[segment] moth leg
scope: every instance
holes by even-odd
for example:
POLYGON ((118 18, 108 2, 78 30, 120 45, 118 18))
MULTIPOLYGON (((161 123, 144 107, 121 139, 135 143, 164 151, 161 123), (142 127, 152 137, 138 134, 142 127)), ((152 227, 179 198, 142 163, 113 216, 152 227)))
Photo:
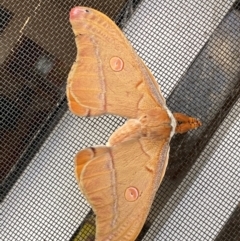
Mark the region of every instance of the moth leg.
POLYGON ((181 113, 173 113, 173 115, 175 118, 177 122, 177 127, 176 125, 175 133, 184 133, 189 131, 193 129, 195 129, 202 125, 202 123, 197 119, 186 115, 181 113))

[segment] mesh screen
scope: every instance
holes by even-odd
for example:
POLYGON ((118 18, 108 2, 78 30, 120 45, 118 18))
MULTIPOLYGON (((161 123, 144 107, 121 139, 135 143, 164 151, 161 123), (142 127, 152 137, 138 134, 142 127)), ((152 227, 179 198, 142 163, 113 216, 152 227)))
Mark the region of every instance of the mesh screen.
POLYGON ((240 234, 240 157, 240 47, 240 2, 231 0, 190 1, 156 0, 143 1, 105 0, 80 1, 68 0, 60 1, 4 0, 0 7, 0 84, 0 159, 1 196, 3 222, 0 236, 2 240, 73 240, 94 240, 95 218, 87 202, 80 192, 74 176, 73 159, 77 151, 85 147, 104 144, 115 129, 124 123, 125 119, 108 115, 95 118, 79 118, 70 113, 67 107, 65 88, 67 76, 76 55, 74 37, 68 19, 70 9, 77 5, 89 6, 104 12, 120 26, 140 56, 145 62, 156 78, 171 110, 185 113, 200 118, 204 125, 197 130, 187 134, 174 136, 171 143, 171 150, 168 167, 164 180, 159 189, 146 222, 137 240, 240 240, 240 234))

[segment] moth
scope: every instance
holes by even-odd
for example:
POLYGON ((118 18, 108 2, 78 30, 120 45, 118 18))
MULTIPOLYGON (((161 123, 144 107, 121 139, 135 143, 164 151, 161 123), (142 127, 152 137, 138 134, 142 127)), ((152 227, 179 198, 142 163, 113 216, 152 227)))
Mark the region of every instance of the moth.
POLYGON ((170 140, 175 133, 183 133, 201 126, 201 122, 197 119, 180 113, 173 113, 166 107, 166 102, 154 77, 144 63, 136 53, 131 45, 121 31, 110 18, 98 11, 87 7, 75 7, 70 12, 70 21, 74 33, 77 50, 77 55, 68 77, 67 86, 67 94, 69 109, 76 115, 88 117, 111 114, 129 118, 124 125, 119 128, 111 135, 106 146, 100 146, 87 148, 78 152, 75 158, 75 175, 79 186, 96 215, 96 232, 95 241, 135 240, 145 222, 155 195, 164 176, 168 161, 170 140))

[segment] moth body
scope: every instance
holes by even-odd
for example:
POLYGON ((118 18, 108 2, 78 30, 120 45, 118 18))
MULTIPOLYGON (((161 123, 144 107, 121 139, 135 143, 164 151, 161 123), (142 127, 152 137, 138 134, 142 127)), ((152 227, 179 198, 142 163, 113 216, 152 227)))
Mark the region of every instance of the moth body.
POLYGON ((132 139, 143 138, 153 138, 159 140, 165 139, 170 141, 170 139, 175 131, 176 121, 171 112, 167 109, 158 107, 153 109, 146 111, 146 113, 140 115, 139 119, 130 119, 125 122, 125 124, 118 128, 110 137, 108 141, 107 146, 112 146, 122 142, 127 141, 132 139))

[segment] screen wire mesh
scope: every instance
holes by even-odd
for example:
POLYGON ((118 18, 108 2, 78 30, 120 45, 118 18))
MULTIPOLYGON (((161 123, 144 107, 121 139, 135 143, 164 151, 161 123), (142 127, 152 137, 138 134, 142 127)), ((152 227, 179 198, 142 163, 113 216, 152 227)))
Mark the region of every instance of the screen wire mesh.
POLYGON ((81 118, 74 115, 68 110, 65 91, 67 77, 76 55, 74 38, 69 21, 69 12, 72 7, 79 5, 91 7, 101 11, 114 20, 123 31, 137 52, 155 76, 171 111, 182 112, 199 118, 204 123, 202 127, 184 135, 177 135, 172 139, 169 163, 164 180, 159 189, 146 222, 137 240, 240 240, 240 100, 240 2, 231 0, 213 0, 207 1, 189 0, 139 1, 135 0, 85 1, 66 0, 62 1, 4 0, 0 5, 0 110, 1 206, 3 219, 0 236, 0 240, 40 240, 94 240, 94 216, 89 205, 79 190, 74 175, 73 159, 77 151, 85 147, 105 144, 113 131, 125 122, 124 118, 109 115, 92 118, 81 118))

